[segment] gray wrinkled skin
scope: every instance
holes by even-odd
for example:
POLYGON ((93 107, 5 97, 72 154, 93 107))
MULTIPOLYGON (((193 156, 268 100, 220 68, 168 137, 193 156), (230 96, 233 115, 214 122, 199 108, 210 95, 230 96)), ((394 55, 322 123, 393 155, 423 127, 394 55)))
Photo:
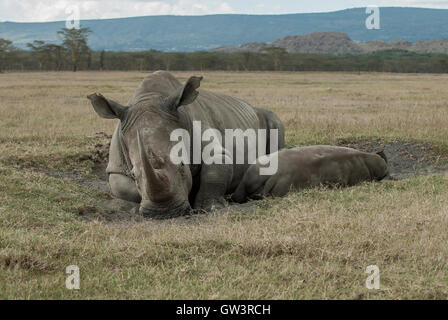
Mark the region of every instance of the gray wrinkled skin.
MULTIPOLYGON (((249 198, 255 199, 264 196, 283 197, 291 190, 299 190, 320 185, 333 186, 351 186, 364 181, 380 181, 388 175, 387 160, 383 152, 377 153, 368 153, 345 147, 325 146, 308 146, 281 150, 277 153, 278 157, 278 172, 271 176, 261 176, 259 170, 261 165, 257 162, 248 169, 232 197, 233 201, 242 203, 249 198)), ((272 153, 269 157, 276 155, 272 153)))
MULTIPOLYGON (((170 73, 163 71, 157 71, 145 77, 126 107, 99 94, 92 94, 88 96, 95 110, 102 118, 120 119, 111 141, 107 171, 112 192, 115 197, 125 200, 140 203, 140 212, 147 217, 169 218, 185 214, 193 208, 205 210, 225 205, 224 196, 233 192, 238 185, 249 165, 225 164, 184 164, 174 165, 169 158, 171 148, 179 142, 170 142, 170 135, 173 130, 180 128, 187 129, 192 138, 192 121, 201 121, 202 132, 209 128, 217 129, 223 136, 222 148, 218 156, 224 160, 229 154, 225 147, 224 129, 279 129, 278 149, 284 148, 284 128, 280 120, 274 113, 253 107, 239 99, 198 89, 203 77, 192 77, 183 85, 170 73)), ((247 155, 247 144, 245 150, 233 150, 233 164, 238 151, 247 155)), ((200 146, 202 150, 210 142, 202 142, 200 146)), ((265 144, 262 148, 269 151, 265 144)))

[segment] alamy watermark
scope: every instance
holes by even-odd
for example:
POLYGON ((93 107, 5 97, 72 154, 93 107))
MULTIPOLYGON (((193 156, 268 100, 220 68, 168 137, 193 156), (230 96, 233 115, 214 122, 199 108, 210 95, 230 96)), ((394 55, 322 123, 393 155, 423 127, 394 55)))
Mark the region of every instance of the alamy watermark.
POLYGON ((365 21, 365 25, 367 29, 372 30, 379 30, 380 28, 380 10, 378 6, 374 5, 371 5, 366 8, 366 14, 370 14, 369 15, 365 21))
POLYGON ((80 10, 78 5, 71 5, 67 7, 66 6, 65 13, 67 16, 65 25, 67 29, 80 29, 80 10))
POLYGON ((374 290, 379 290, 380 288, 380 270, 378 266, 374 265, 369 265, 366 269, 365 273, 369 274, 369 275, 366 280, 365 284, 367 289, 371 290, 376 289, 374 290))
POLYGON ((79 290, 80 288, 80 270, 78 266, 76 265, 71 265, 66 268, 66 273, 68 276, 65 283, 68 290, 79 290))
MULTIPOLYGON (((202 126, 200 121, 193 121, 192 138, 186 129, 177 129, 172 132, 170 136, 170 140, 178 143, 173 146, 170 153, 170 159, 172 163, 178 165, 182 163, 187 164, 234 164, 235 159, 235 164, 253 164, 257 162, 261 165, 260 170, 260 175, 272 175, 276 173, 278 169, 278 155, 276 152, 266 155, 267 137, 267 129, 248 129, 244 131, 240 129, 224 129, 225 143, 223 147, 223 137, 221 131, 211 128, 202 131, 202 126), (204 147, 203 142, 208 142, 204 147), (247 155, 247 163, 245 160, 247 155)), ((278 151, 278 129, 271 129, 269 132, 269 150, 278 151)))

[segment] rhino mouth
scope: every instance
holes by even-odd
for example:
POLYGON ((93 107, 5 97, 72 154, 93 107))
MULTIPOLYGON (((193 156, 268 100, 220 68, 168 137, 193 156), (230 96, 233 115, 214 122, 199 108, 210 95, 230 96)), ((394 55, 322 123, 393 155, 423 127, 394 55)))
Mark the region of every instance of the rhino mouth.
POLYGON ((192 211, 189 201, 185 201, 172 205, 160 207, 157 206, 145 207, 141 205, 139 210, 142 215, 146 218, 159 219, 169 219, 182 216, 189 215, 192 211))

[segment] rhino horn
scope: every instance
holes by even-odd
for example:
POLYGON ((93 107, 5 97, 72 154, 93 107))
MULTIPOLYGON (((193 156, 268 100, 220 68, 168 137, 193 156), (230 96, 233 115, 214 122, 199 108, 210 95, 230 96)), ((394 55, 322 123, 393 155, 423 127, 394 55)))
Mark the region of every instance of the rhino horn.
POLYGON ((143 144, 140 133, 138 130, 137 135, 138 148, 144 177, 146 191, 147 195, 151 201, 156 202, 163 202, 170 198, 171 194, 170 189, 170 183, 167 175, 163 173, 162 167, 164 163, 164 161, 156 156, 151 152, 152 157, 150 157, 143 144), (155 166, 153 166, 151 162, 150 158, 155 158, 155 166))

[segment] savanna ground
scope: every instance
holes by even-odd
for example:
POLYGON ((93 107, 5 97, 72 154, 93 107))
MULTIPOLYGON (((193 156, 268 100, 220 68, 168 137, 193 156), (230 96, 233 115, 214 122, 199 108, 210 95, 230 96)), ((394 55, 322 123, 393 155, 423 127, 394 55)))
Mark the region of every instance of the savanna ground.
MULTIPOLYGON (((393 166, 393 179, 380 183, 368 183, 345 189, 330 189, 319 188, 292 194, 282 199, 267 199, 250 206, 207 215, 161 221, 145 220, 133 214, 119 215, 113 208, 103 209, 110 198, 98 176, 105 166, 103 152, 116 121, 99 119, 85 96, 96 91, 125 104, 145 74, 136 72, 56 73, 0 73, 0 298, 87 299, 97 298, 146 299, 442 299, 448 298, 448 182, 446 173, 439 168, 447 164, 448 146, 448 75, 313 73, 223 73, 195 72, 205 76, 202 88, 239 96, 254 105, 274 110, 286 124, 288 146, 319 144, 349 145, 371 150, 384 146, 393 166), (79 265, 81 277, 81 290, 67 290, 65 268, 70 265, 79 265), (380 270, 380 290, 367 290, 365 268, 376 264, 380 270)), ((191 74, 176 72, 183 81, 191 74)))

